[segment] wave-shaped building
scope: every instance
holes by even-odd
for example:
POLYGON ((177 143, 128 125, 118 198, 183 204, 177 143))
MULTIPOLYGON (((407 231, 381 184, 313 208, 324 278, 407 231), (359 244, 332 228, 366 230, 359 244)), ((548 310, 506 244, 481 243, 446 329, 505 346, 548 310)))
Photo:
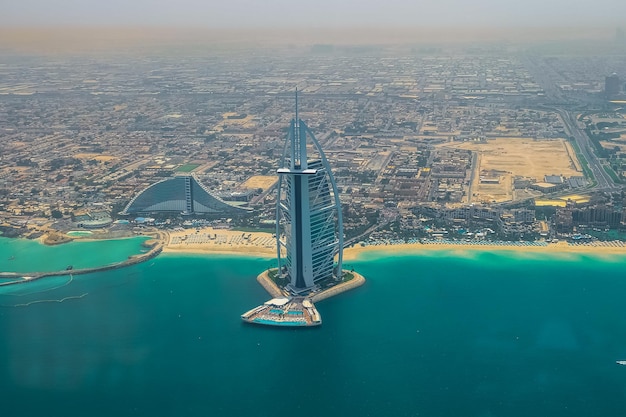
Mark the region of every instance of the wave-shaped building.
POLYGON ((186 215, 198 214, 213 215, 235 215, 248 213, 249 209, 230 204, 213 195, 192 175, 184 175, 165 179, 147 187, 131 199, 121 214, 160 213, 180 213, 186 215))

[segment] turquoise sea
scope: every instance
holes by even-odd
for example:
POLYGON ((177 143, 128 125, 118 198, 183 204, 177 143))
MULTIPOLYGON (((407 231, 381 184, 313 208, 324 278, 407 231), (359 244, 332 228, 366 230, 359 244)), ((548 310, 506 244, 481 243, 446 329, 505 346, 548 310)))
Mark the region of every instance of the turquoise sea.
MULTIPOLYGON (((347 264, 367 277, 365 286, 317 304, 324 325, 313 329, 275 329, 242 324, 239 314, 269 299, 254 277, 273 262, 264 258, 167 254, 128 268, 83 276, 51 278, 0 290, 0 392, 2 415, 11 416, 375 416, 491 417, 502 416, 624 416, 626 412, 626 367, 614 363, 626 358, 626 257, 470 252, 429 251, 408 256, 385 256, 374 254, 347 264)), ((79 252, 86 262, 99 262, 108 242, 95 242, 96 246, 60 246, 54 256, 69 264, 79 252)), ((43 270, 50 261, 43 252, 28 265, 43 270)), ((6 267, 11 245, 0 245, 0 267, 6 267)))
POLYGON ((75 269, 86 268, 123 261, 130 255, 148 251, 142 243, 150 238, 142 237, 95 241, 74 241, 60 245, 50 246, 43 245, 36 241, 24 239, 13 239, 0 237, 0 272, 39 272, 63 270, 70 265, 75 269))

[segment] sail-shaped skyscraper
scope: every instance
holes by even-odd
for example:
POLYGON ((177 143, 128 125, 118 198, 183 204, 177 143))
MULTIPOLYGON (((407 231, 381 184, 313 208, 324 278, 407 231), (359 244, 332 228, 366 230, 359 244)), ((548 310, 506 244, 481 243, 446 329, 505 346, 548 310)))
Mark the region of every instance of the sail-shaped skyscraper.
POLYGON ((299 294, 312 290, 317 282, 332 277, 341 278, 343 250, 343 232, 341 207, 337 187, 328 162, 320 145, 312 132, 304 122, 298 118, 296 97, 296 117, 291 122, 280 167, 277 171, 279 175, 276 221, 277 256, 279 274, 290 281, 286 288, 292 293, 299 294), (339 260, 335 266, 335 256, 339 260))
POLYGON ((347 272, 342 271, 343 247, 342 214, 338 190, 328 162, 320 145, 312 132, 304 122, 298 118, 296 94, 296 116, 291 122, 278 172, 279 178, 276 213, 277 269, 268 269, 256 278, 274 298, 240 316, 247 323, 277 326, 317 326, 323 323, 314 303, 358 286, 364 282, 364 278, 353 271, 347 272))

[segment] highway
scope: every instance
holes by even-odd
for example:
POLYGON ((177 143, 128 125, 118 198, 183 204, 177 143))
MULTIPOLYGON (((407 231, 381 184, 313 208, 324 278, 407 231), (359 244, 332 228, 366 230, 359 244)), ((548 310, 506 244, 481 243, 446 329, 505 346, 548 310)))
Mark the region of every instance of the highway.
MULTIPOLYGON (((590 139, 582 129, 580 128, 576 119, 576 115, 565 110, 557 104, 539 106, 555 111, 559 114, 568 135, 573 138, 585 160, 596 182, 593 190, 611 192, 623 189, 614 182, 610 176, 604 169, 601 161, 595 153, 590 139)), ((558 88, 557 84, 565 81, 562 76, 542 60, 530 55, 526 55, 523 60, 528 70, 534 77, 538 83, 543 89, 548 100, 553 103, 567 103, 571 104, 572 100, 558 88)))
POLYGON ((566 131, 570 137, 573 137, 582 155, 587 162, 588 166, 592 173, 597 184, 595 188, 610 191, 616 191, 621 190, 621 187, 615 183, 611 177, 604 169, 600 160, 591 148, 592 145, 590 140, 586 134, 579 126, 575 115, 562 109, 554 108, 559 114, 564 124, 566 131))

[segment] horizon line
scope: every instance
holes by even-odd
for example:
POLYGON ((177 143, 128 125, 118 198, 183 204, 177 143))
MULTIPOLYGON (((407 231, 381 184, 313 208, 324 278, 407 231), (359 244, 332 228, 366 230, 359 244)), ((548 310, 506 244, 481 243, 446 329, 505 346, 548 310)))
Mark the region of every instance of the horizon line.
POLYGON ((0 28, 0 47, 12 49, 43 49, 66 50, 90 48, 105 49, 128 46, 149 46, 159 42, 163 47, 185 43, 189 46, 214 45, 243 45, 248 44, 272 46, 325 44, 338 46, 361 45, 393 46, 427 44, 466 45, 471 43, 498 42, 525 44, 547 42, 580 41, 615 41, 617 33, 624 30, 619 26, 599 26, 590 24, 565 26, 521 26, 443 26, 439 25, 414 27, 405 26, 379 27, 369 26, 324 27, 311 28, 301 27, 218 28, 200 27, 182 27, 169 25, 127 25, 17 26, 0 28))

